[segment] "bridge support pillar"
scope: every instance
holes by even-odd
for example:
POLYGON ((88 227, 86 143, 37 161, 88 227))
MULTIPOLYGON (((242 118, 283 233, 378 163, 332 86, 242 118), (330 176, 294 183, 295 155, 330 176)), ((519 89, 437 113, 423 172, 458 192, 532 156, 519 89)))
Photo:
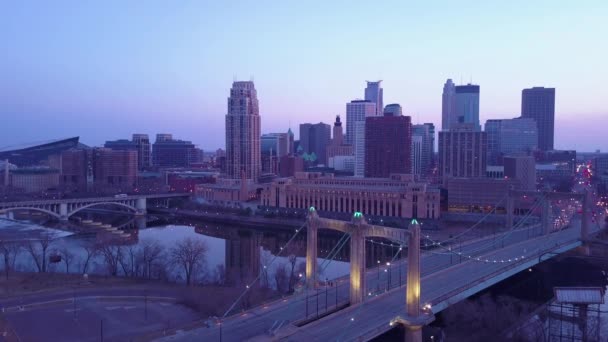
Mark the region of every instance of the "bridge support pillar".
POLYGON ((354 227, 351 231, 350 248, 350 306, 364 302, 366 288, 365 265, 365 231, 366 223, 362 217, 359 218, 355 217, 354 227))
POLYGON ((8 211, 6 214, 6 218, 10 220, 14 220, 14 213, 12 211, 8 211))
POLYGON ((316 288, 317 284, 317 237, 319 225, 318 215, 314 207, 310 207, 307 222, 307 236, 306 259, 306 285, 307 289, 312 289, 316 288))
POLYGON ((422 342, 422 326, 405 326, 405 342, 422 342))
POLYGON ((142 215, 146 214, 147 208, 147 202, 146 198, 138 198, 136 201, 135 206, 137 210, 136 214, 138 215, 142 215))
POLYGON ((506 206, 506 226, 507 230, 509 230, 513 228, 514 218, 514 201, 513 197, 509 196, 507 197, 506 206))
POLYGON ((60 203, 59 206, 59 212, 60 220, 63 221, 67 221, 68 219, 68 207, 67 203, 60 203))
POLYGON ((418 317, 420 314, 420 248, 420 225, 415 219, 410 223, 409 230, 410 233, 408 243, 408 268, 407 273, 406 304, 406 310, 409 317, 418 317))

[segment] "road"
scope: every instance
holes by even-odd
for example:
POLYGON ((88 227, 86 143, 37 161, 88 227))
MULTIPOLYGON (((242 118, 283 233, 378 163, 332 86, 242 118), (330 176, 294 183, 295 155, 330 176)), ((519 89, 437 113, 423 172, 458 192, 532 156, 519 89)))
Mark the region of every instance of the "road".
MULTIPOLYGON (((309 291, 307 300, 306 293, 293 296, 287 299, 250 310, 244 313, 228 317, 222 322, 222 341, 243 341, 261 335, 267 335, 272 326, 282 326, 276 333, 293 330, 292 322, 296 322, 316 316, 318 306, 320 315, 329 310, 336 307, 336 297, 339 306, 347 302, 349 295, 349 286, 348 279, 338 280, 336 286, 327 289, 327 308, 325 304, 325 287, 319 288, 317 296, 315 291, 309 291)), ((484 254, 498 247, 509 246, 527 240, 541 232, 537 225, 532 228, 522 229, 504 233, 470 242, 454 250, 455 253, 459 252, 463 255, 432 250, 423 253, 421 260, 423 277, 431 275, 450 267, 469 260, 465 255, 476 257, 484 254)), ((369 297, 373 297, 386 291, 389 274, 391 281, 390 288, 398 287, 400 283, 405 285, 405 276, 407 272, 407 261, 394 263, 390 268, 390 272, 385 266, 369 269, 366 274, 367 278, 367 289, 369 297), (398 277, 400 269, 402 277, 398 277)), ((219 341, 220 335, 219 323, 210 328, 201 328, 187 332, 182 332, 174 336, 166 337, 165 340, 182 341, 198 340, 211 341, 219 341)), ((397 295, 403 300, 404 296, 401 292, 397 295)), ((519 252, 526 253, 524 246, 519 252)), ((527 253, 533 253, 531 248, 527 253)), ((386 296, 376 296, 381 299, 386 296)))
MULTIPOLYGON (((423 277, 421 284, 421 303, 427 303, 440 304, 451 296, 475 285, 481 280, 486 280, 494 274, 507 271, 518 264, 523 265, 527 262, 537 263, 539 254, 546 250, 550 250, 569 241, 576 241, 580 233, 580 228, 572 228, 508 246, 497 251, 485 254, 483 258, 506 260, 515 256, 525 256, 524 262, 516 263, 489 263, 483 262, 469 261, 439 272, 434 272, 423 277)), ((390 321, 399 315, 405 315, 405 294, 403 289, 396 289, 386 295, 376 297, 359 306, 346 309, 337 313, 285 334, 284 339, 291 341, 347 341, 360 339, 366 340, 390 329, 390 321)))

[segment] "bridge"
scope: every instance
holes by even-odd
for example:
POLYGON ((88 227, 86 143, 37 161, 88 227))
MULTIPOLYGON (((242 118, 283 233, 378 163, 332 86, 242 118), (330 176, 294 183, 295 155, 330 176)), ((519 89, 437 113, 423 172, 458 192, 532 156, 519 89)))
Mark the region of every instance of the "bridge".
POLYGON ((138 215, 142 215, 146 213, 148 200, 166 200, 171 198, 190 197, 189 193, 172 193, 168 194, 134 195, 128 196, 102 197, 69 199, 41 200, 6 202, 0 202, 0 215, 6 215, 7 218, 12 218, 14 211, 35 211, 45 213, 60 220, 65 221, 71 216, 81 211, 92 207, 104 205, 111 205, 125 208, 138 215))
MULTIPOLYGON (((168 340, 243 341, 283 340, 288 341, 335 341, 368 340, 380 335, 399 324, 405 326, 406 341, 422 341, 422 327, 434 321, 434 315, 450 306, 551 257, 582 246, 593 230, 590 226, 590 213, 591 201, 587 193, 521 192, 511 191, 507 199, 506 232, 467 242, 457 247, 449 241, 435 241, 421 234, 420 225, 413 219, 408 230, 369 225, 362 213, 356 212, 350 222, 320 218, 315 209, 311 207, 307 221, 307 242, 306 275, 303 292, 286 299, 264 305, 236 315, 229 315, 235 304, 209 327, 197 329, 164 338, 168 340), (329 289, 327 283, 317 281, 317 233, 319 229, 338 230, 350 237, 350 276, 329 289), (399 250, 407 248, 407 259, 382 265, 384 277, 380 277, 380 263, 377 270, 365 268, 365 245, 373 238, 382 238, 399 243, 399 250), (571 220, 568 227, 556 226, 550 218, 551 201, 578 200, 582 206, 582 217, 571 220), (532 196, 534 205, 529 211, 529 215, 538 208, 541 213, 541 224, 523 226, 523 221, 513 224, 513 210, 518 199, 532 196), (326 295, 319 304, 319 293, 326 295), (391 276, 396 270, 400 276, 391 276)), ((245 287, 244 294, 254 285, 255 281, 245 287)))

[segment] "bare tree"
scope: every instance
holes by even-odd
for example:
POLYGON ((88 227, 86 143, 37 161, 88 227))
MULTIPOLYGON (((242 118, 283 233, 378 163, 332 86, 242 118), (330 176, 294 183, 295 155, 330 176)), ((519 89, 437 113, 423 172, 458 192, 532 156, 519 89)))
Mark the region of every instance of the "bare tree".
POLYGON ((97 255, 99 251, 97 246, 96 245, 91 243, 92 244, 86 244, 82 247, 85 251, 85 257, 83 262, 83 266, 82 273, 86 275, 91 259, 93 259, 95 255, 97 255))
POLYGON ((186 278, 186 284, 190 285, 194 274, 198 271, 199 267, 204 263, 206 253, 208 249, 207 245, 202 240, 198 240, 188 237, 178 242, 175 247, 171 248, 170 253, 172 262, 177 265, 183 267, 186 278))
POLYGON ((110 275, 115 276, 118 274, 118 268, 122 254, 121 247, 107 244, 100 247, 100 253, 102 254, 110 275))
POLYGON ((39 239, 32 240, 28 240, 25 244, 25 248, 32 258, 39 272, 43 273, 47 271, 47 256, 49 249, 53 243, 56 235, 52 233, 47 234, 43 233, 39 239))
POLYGON ((152 239, 149 239, 141 241, 140 254, 144 265, 143 276, 149 279, 151 278, 153 267, 157 261, 162 257, 164 253, 164 249, 162 245, 156 240, 152 239))
POLYGON ((69 246, 62 246, 58 251, 58 252, 61 256, 65 264, 66 268, 66 273, 69 273, 69 269, 70 265, 74 259, 75 258, 75 254, 67 247, 69 246))
POLYGON ((17 243, 9 241, 0 241, 0 253, 2 254, 3 258, 4 265, 5 277, 8 280, 10 270, 14 267, 14 261, 19 253, 21 249, 20 245, 17 243))
POLYGON ((119 255, 118 262, 122 269, 125 276, 134 276, 138 273, 139 265, 138 256, 138 251, 137 246, 133 245, 124 248, 119 246, 119 255))
POLYGON ((294 272, 295 272, 295 268, 297 260, 297 258, 294 254, 290 254, 288 257, 289 267, 290 265, 290 270, 288 286, 288 292, 291 293, 293 292, 293 286, 296 280, 294 272))
POLYGON ((286 291, 285 288, 288 287, 288 273, 286 269, 286 264, 281 263, 277 267, 276 271, 275 272, 275 278, 276 288, 278 292, 282 293, 286 291))

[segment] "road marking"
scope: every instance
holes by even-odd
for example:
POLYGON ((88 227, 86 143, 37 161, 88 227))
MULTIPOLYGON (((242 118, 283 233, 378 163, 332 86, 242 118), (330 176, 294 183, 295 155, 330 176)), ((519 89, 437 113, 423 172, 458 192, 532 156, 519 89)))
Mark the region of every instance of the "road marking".
POLYGON ((66 309, 63 311, 67 312, 72 312, 79 311, 83 310, 79 308, 77 309, 66 309))
POLYGON ((125 310, 129 310, 134 309, 137 307, 135 306, 124 306, 123 309, 125 310))
POLYGON ((111 311, 122 308, 119 306, 112 306, 110 307, 105 307, 106 310, 109 310, 111 311))

